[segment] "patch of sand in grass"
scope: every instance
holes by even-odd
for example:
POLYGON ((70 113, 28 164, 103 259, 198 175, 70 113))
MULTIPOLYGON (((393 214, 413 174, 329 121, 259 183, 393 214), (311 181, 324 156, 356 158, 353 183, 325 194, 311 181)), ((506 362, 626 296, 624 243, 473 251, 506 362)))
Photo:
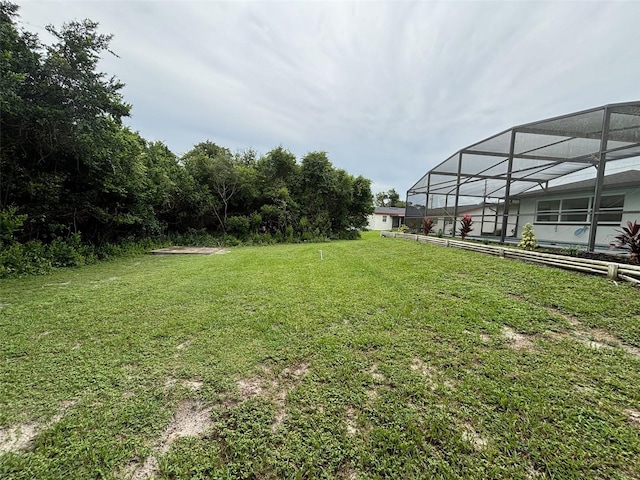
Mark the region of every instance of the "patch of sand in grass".
POLYGON ((358 475, 353 469, 349 467, 346 467, 340 470, 337 478, 347 480, 356 480, 358 479, 358 475))
POLYGON ((640 358, 640 348, 626 344, 619 339, 605 331, 600 329, 594 329, 590 330, 580 329, 583 325, 577 317, 564 313, 556 306, 547 307, 547 311, 563 318, 576 330, 568 334, 561 334, 555 337, 551 334, 552 338, 568 338, 572 336, 579 341, 592 348, 614 348, 617 346, 633 356, 640 358))
POLYGON ((575 316, 566 314, 559 309, 558 307, 554 306, 546 307, 548 312, 559 316, 565 319, 570 325, 574 327, 581 326, 580 320, 575 316))
POLYGON ((354 436, 358 433, 357 422, 357 411, 351 406, 346 407, 346 428, 348 436, 354 436))
MULTIPOLYGON (((483 343, 489 343, 491 339, 490 335, 483 333, 479 333, 481 334, 477 334, 483 343)), ((468 330, 464 330, 464 333, 470 335, 476 335, 476 333, 473 332, 468 330)))
MULTIPOLYGON (((244 379, 239 379, 236 383, 238 393, 241 398, 240 403, 254 397, 268 398, 272 401, 275 407, 275 414, 274 421, 271 428, 274 432, 282 425, 286 417, 286 399, 288 394, 303 377, 307 375, 310 367, 308 363, 304 362, 288 367, 282 370, 279 375, 272 379, 257 376, 244 379)), ((271 369, 267 367, 263 367, 263 372, 267 377, 272 375, 271 369)), ((230 407, 236 403, 231 398, 225 402, 225 406, 230 407)))
POLYGON ((38 434, 44 429, 43 426, 37 423, 25 423, 6 428, 7 429, 0 429, 0 454, 11 452, 16 453, 27 449, 38 434))
POLYGON ((373 364, 369 371, 370 374, 374 381, 379 382, 383 382, 386 380, 385 376, 381 373, 377 371, 378 366, 377 364, 373 364))
POLYGON ((536 470, 534 466, 530 463, 527 467, 527 471, 526 474, 528 479, 533 479, 538 478, 543 475, 540 471, 536 470))
POLYGON ((510 342, 512 348, 516 350, 526 350, 531 351, 534 347, 533 343, 528 336, 516 332, 511 328, 507 326, 502 326, 502 332, 503 336, 510 342))
POLYGON ((0 454, 11 452, 16 453, 28 449, 31 445, 34 439, 42 432, 58 423, 63 417, 67 409, 75 404, 75 400, 69 400, 61 403, 59 411, 47 422, 43 424, 35 422, 30 422, 11 426, 11 427, 0 429, 0 454))
POLYGON ((594 329, 592 330, 575 330, 567 332, 554 332, 546 331, 545 335, 555 340, 563 340, 568 339, 578 341, 591 348, 598 349, 612 349, 619 348, 640 359, 640 348, 630 345, 625 344, 617 338, 605 331, 600 329, 594 329))
POLYGON ((487 439, 480 436, 470 424, 464 423, 461 427, 463 431, 461 435, 463 440, 469 443, 477 450, 481 450, 485 448, 488 443, 487 439))
POLYGON ((192 343, 191 339, 176 346, 176 352, 174 355, 175 358, 179 357, 183 350, 189 347, 192 343))
POLYGON ((169 425, 163 434, 159 442, 154 449, 153 453, 148 457, 142 465, 135 461, 131 462, 124 472, 126 476, 130 475, 130 480, 141 480, 155 477, 158 469, 158 458, 168 452, 171 446, 177 439, 187 437, 200 437, 212 428, 213 424, 211 420, 211 408, 205 408, 201 402, 190 400, 183 400, 179 405, 169 425))
POLYGON ((442 376, 436 368, 427 364, 419 358, 415 357, 412 362, 410 368, 415 371, 419 372, 425 379, 430 389, 435 392, 439 385, 443 385, 449 388, 454 388, 455 386, 451 380, 441 378, 442 376))
POLYGON ((190 390, 195 391, 199 390, 203 386, 203 382, 198 380, 183 380, 179 381, 179 380, 172 377, 168 377, 165 382, 164 389, 169 390, 179 383, 183 387, 190 390))
POLYGON ((630 409, 625 409, 624 412, 628 416, 627 421, 633 425, 638 428, 640 428, 640 411, 629 408, 630 409))

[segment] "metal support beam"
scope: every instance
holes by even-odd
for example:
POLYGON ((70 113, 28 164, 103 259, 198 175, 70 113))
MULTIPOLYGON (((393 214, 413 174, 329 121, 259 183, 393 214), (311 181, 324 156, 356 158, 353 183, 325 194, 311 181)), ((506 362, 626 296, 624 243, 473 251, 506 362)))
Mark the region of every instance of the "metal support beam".
POLYGON ((513 163, 514 151, 515 147, 516 131, 512 129, 511 133, 510 148, 508 160, 507 178, 506 179, 504 203, 502 223, 500 238, 500 243, 504 243, 508 224, 509 207, 511 179, 511 174, 513 163))
POLYGON ((427 180, 426 201, 425 206, 425 212, 424 216, 426 217, 429 215, 427 215, 429 208, 430 187, 431 181, 431 175, 429 172, 427 180))
POLYGON ((452 230, 452 236, 455 237, 456 235, 456 225, 458 214, 459 198, 460 188, 460 184, 462 165, 462 152, 459 152, 458 156, 458 160, 457 181, 456 188, 454 212, 454 216, 452 230))
POLYGON ((600 206, 604 180, 606 163, 606 153, 610 121, 610 111, 608 107, 604 110, 599 156, 599 162, 597 166, 597 172, 595 190, 592 205, 591 220, 589 230, 589 236, 587 249, 590 253, 594 251, 597 231, 597 226, 600 213, 600 206))

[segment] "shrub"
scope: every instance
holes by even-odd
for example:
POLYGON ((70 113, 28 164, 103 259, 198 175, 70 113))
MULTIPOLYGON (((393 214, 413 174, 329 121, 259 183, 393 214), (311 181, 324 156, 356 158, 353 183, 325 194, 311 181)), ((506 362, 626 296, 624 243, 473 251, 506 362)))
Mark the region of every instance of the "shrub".
POLYGON ((537 245, 537 239, 533 227, 531 223, 526 223, 523 228, 521 240, 518 246, 523 249, 531 251, 535 249, 537 245))
POLYGON ((399 232, 404 234, 405 233, 409 230, 409 228, 406 224, 402 224, 398 229, 399 232))
POLYGON ((244 216, 232 216, 227 219, 226 226, 228 233, 238 238, 243 238, 247 236, 249 232, 251 225, 251 218, 244 216))
POLYGON ((466 236, 474 229, 471 228, 473 221, 470 215, 465 214, 461 220, 460 221, 460 230, 461 240, 465 240, 466 236))
POLYGON ((49 253, 51 260, 51 266, 56 267, 79 266, 85 264, 85 257, 86 249, 82 244, 81 235, 77 233, 65 238, 57 238, 53 240, 49 246, 49 253))
POLYGON ((27 215, 18 215, 16 207, 12 206, 0 212, 0 246, 4 243, 9 243, 13 241, 13 234, 21 228, 27 218, 27 215))
POLYGON ((632 222, 627 220, 627 226, 618 231, 619 234, 615 237, 615 239, 610 245, 611 247, 629 251, 630 255, 630 259, 632 263, 640 263, 640 224, 636 221, 632 222))
POLYGON ((433 220, 429 217, 425 217, 423 220, 423 235, 428 236, 431 232, 433 228, 433 220))

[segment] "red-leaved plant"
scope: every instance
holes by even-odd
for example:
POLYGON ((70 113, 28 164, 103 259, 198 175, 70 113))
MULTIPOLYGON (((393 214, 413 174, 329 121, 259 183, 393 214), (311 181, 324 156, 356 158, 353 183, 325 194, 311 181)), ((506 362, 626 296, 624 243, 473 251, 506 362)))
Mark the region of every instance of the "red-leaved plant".
POLYGON ((433 228, 433 220, 429 217, 424 217, 423 222, 423 234, 426 236, 430 234, 432 232, 433 228))
POLYGON ((615 241, 611 242, 610 247, 627 250, 630 252, 630 259, 632 263, 640 263, 640 224, 636 221, 632 222, 627 220, 627 227, 623 227, 622 230, 618 230, 619 234, 615 237, 615 241))
POLYGON ((466 236, 472 231, 471 224, 472 226, 473 221, 470 215, 465 214, 461 220, 460 221, 460 235, 462 240, 465 240, 466 236))

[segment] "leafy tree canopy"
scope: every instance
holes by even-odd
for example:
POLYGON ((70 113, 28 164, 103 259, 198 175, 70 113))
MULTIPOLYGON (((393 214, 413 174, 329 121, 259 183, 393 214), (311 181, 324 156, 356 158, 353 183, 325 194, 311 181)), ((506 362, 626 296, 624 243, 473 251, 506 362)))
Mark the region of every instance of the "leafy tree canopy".
POLYGON ((375 196, 375 205, 379 207, 405 207, 405 202, 400 200, 400 195, 393 188, 388 191, 379 192, 375 196))
POLYGON ((334 167, 325 152, 310 152, 299 161, 281 145, 262 156, 251 148, 234 152, 211 141, 200 142, 179 159, 163 142, 149 142, 122 124, 132 108, 122 97, 123 82, 98 70, 98 62, 103 55, 112 55, 109 46, 112 36, 99 33, 97 23, 87 20, 69 22, 60 28, 46 27, 55 39, 51 45, 42 44, 36 35, 20 30, 17 25, 18 6, 0 1, 0 114, 0 218, 2 222, 2 244, 34 240, 49 243, 71 237, 98 245, 123 239, 198 231, 221 235, 230 234, 243 238, 253 235, 268 235, 284 240, 304 240, 322 237, 350 237, 355 230, 364 226, 373 206, 370 181, 334 167))

